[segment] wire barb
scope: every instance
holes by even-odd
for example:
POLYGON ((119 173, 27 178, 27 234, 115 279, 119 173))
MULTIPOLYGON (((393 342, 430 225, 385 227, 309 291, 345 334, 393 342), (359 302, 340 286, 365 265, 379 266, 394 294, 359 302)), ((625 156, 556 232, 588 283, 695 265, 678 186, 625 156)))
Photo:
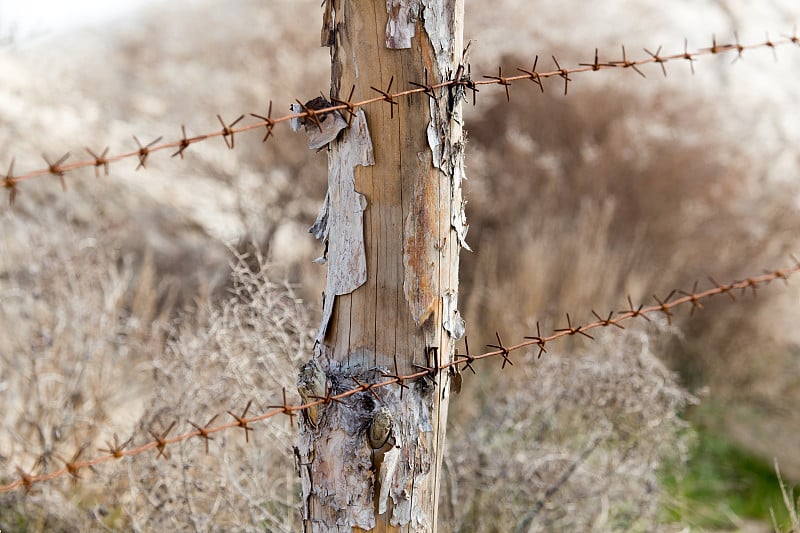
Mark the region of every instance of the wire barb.
POLYGON ((269 102, 267 117, 252 113, 250 115, 261 120, 265 123, 266 132, 264 138, 262 139, 262 143, 267 141, 273 134, 273 129, 276 123, 271 117, 272 113, 272 99, 269 102))
POLYGON ((612 316, 614 315, 614 311, 610 311, 607 318, 603 319, 598 313, 592 310, 592 314, 596 317, 601 325, 605 327, 614 326, 620 329, 626 329, 620 324, 616 320, 612 320, 612 316))
POLYGON ((390 119, 393 119, 394 115, 394 106, 398 106, 399 104, 395 99, 397 95, 390 93, 394 78, 392 74, 388 85, 386 91, 380 89, 373 86, 369 87, 373 90, 379 93, 383 96, 383 100, 390 104, 390 119))
MULTIPOLYGON (((294 100, 299 104, 305 115, 305 121, 309 120, 317 126, 320 132, 323 132, 322 123, 325 119, 324 113, 317 110, 320 109, 325 109, 329 107, 322 103, 320 108, 311 104, 317 99, 309 101, 304 104, 298 99, 294 100), (323 118, 319 118, 321 114, 323 118)), ((327 101, 323 95, 322 101, 327 103, 327 101)))
POLYGON ((168 460, 170 456, 168 451, 166 450, 166 446, 168 443, 166 439, 168 435, 173 429, 177 422, 173 421, 165 431, 160 434, 156 434, 152 429, 148 430, 150 434, 153 438, 155 442, 155 447, 158 451, 158 457, 162 457, 166 460, 168 460))
POLYGON ((404 391, 409 387, 405 382, 410 378, 400 375, 395 369, 395 373, 389 373, 381 370, 380 374, 384 377, 389 378, 392 382, 397 384, 400 388, 400 398, 402 401, 404 391))
MULTIPOLYGON (((326 405, 332 403, 336 403, 341 405, 345 405, 343 401, 335 397, 334 396, 326 377, 325 392, 325 396, 321 396, 311 395, 310 397, 316 400, 321 401, 326 405)), ((398 379, 402 378, 399 376, 390 376, 398 379)), ((401 383, 401 387, 405 387, 407 386, 401 383)))
POLYGON ((766 39, 764 43, 765 46, 770 48, 772 51, 775 62, 779 61, 778 60, 775 43, 770 40, 769 34, 770 33, 766 32, 766 39))
POLYGON ((542 354, 547 352, 545 346, 547 339, 543 337, 541 331, 540 324, 537 320, 536 324, 537 332, 537 336, 527 336, 523 338, 525 339, 532 340, 539 347, 539 351, 537 355, 537 359, 541 358, 542 354))
POLYGON ((356 106, 352 101, 353 96, 355 89, 355 85, 352 85, 349 95, 346 101, 341 100, 337 98, 331 97, 331 100, 335 103, 345 106, 345 110, 348 114, 347 124, 349 128, 350 127, 354 118, 355 118, 356 114, 355 112, 356 106))
POLYGON ((708 279, 720 293, 728 294, 732 301, 736 302, 736 298, 731 290, 732 284, 725 285, 721 284, 715 280, 712 276, 708 276, 708 279))
POLYGON ((80 457, 88 446, 89 445, 84 444, 77 450, 69 460, 67 460, 60 456, 57 456, 64 464, 67 471, 70 475, 75 480, 81 479, 80 470, 82 465, 79 462, 80 457))
POLYGON ((510 350, 504 345, 500 336, 499 332, 495 332, 498 345, 490 344, 486 347, 495 348, 500 351, 500 354, 503 358, 501 369, 505 369, 506 365, 507 364, 513 367, 513 363, 510 359, 510 350))
POLYGON ((109 163, 106 157, 110 149, 109 146, 105 148, 101 155, 95 154, 90 148, 86 147, 85 150, 93 157, 95 161, 94 165, 95 169, 95 174, 96 178, 100 178, 100 167, 104 167, 105 175, 107 178, 109 175, 109 163))
POLYGON ((742 294, 745 294, 748 287, 752 290, 752 296, 756 299, 758 295, 757 290, 758 287, 756 282, 752 279, 748 279, 744 281, 747 285, 742 287, 742 294))
POLYGON ((665 65, 666 60, 659 55, 663 47, 660 45, 655 53, 651 52, 645 48, 644 51, 653 58, 653 61, 659 64, 661 67, 664 77, 667 77, 667 71, 665 65))
POLYGON ((211 431, 209 429, 213 422, 217 419, 219 415, 215 414, 209 421, 207 424, 201 427, 201 426, 191 421, 187 422, 196 429, 198 435, 197 436, 204 439, 205 449, 205 453, 208 454, 209 450, 209 441, 214 440, 210 435, 211 431))
POLYGON ((787 285, 789 284, 788 277, 790 273, 790 271, 782 270, 776 270, 771 273, 768 271, 767 273, 775 276, 775 279, 779 279, 781 280, 787 285))
POLYGON ((16 469, 20 479, 18 485, 22 486, 26 495, 31 493, 33 489, 33 485, 35 481, 35 477, 31 474, 23 470, 21 467, 17 466, 16 469))
POLYGON ((568 93, 568 85, 571 80, 569 76, 570 71, 567 69, 561 67, 557 60, 555 56, 551 56, 558 70, 558 75, 564 79, 564 95, 566 96, 568 93))
POLYGON ((215 115, 222 126, 221 134, 222 138, 226 145, 230 149, 234 149, 235 144, 235 139, 234 135, 235 131, 233 129, 237 123, 244 119, 245 115, 241 115, 235 120, 231 123, 227 125, 223 120, 219 114, 215 115))
MULTIPOLYGON (((703 307, 700 301, 700 299, 697 295, 697 291, 699 282, 696 280, 693 285, 692 292, 687 292, 680 289, 679 293, 686 297, 688 297, 690 302, 692 305, 690 312, 690 317, 693 317, 696 310, 703 310, 703 307)), ((755 286, 754 289, 755 292, 755 286)))
POLYGON ((124 457, 124 451, 127 446, 132 442, 134 436, 132 436, 124 442, 120 444, 118 435, 115 432, 113 436, 114 443, 113 445, 106 441, 107 448, 98 448, 99 451, 106 453, 111 456, 118 459, 124 457))
POLYGON ((626 50, 623 44, 622 46, 622 60, 618 61, 611 61, 610 64, 616 66, 623 68, 631 68, 639 74, 642 78, 646 78, 646 76, 638 67, 636 61, 630 61, 627 57, 626 50))
POLYGON ((146 145, 143 146, 137 137, 133 134, 133 138, 139 148, 138 153, 139 163, 136 168, 137 171, 141 168, 146 168, 146 161, 152 148, 159 142, 160 142, 163 137, 160 136, 146 145))
POLYGON ((630 295, 628 295, 627 299, 629 306, 629 310, 620 311, 620 313, 629 313, 630 318, 634 318, 640 316, 646 320, 646 321, 650 322, 650 318, 646 314, 642 312, 644 306, 642 303, 638 308, 634 308, 630 295))
POLYGON ((684 52, 682 58, 688 61, 689 63, 692 75, 696 74, 695 73, 694 62, 697 60, 693 56, 693 54, 689 53, 688 48, 688 39, 684 38, 684 52))
MULTIPOLYGON (((253 399, 249 400, 244 409, 240 417, 234 413, 230 411, 226 411, 230 415, 235 419, 237 423, 237 427, 241 427, 245 433, 246 442, 249 443, 249 432, 253 429, 248 425, 249 421, 246 417, 247 413, 251 406, 253 399)), ((285 388, 284 393, 285 395, 285 388)))
POLYGON ((595 48, 594 62, 589 64, 585 63, 579 63, 580 66, 592 67, 591 68, 592 71, 597 71, 604 67, 608 67, 611 65, 601 64, 599 63, 598 54, 598 48, 595 48))
POLYGON ((739 40, 738 32, 734 32, 735 42, 735 48, 737 51, 737 55, 731 62, 731 64, 735 63, 739 60, 743 59, 743 52, 745 48, 741 44, 739 40))
POLYGON ((9 194, 9 206, 14 208, 17 192, 18 192, 17 185, 17 181, 13 175, 15 160, 16 159, 12 158, 7 174, 3 178, 2 182, 2 186, 8 190, 9 194))
POLYGON ((425 347, 425 354, 427 366, 412 364, 411 366, 421 371, 423 376, 431 380, 434 385, 438 386, 436 379, 439 372, 451 365, 441 366, 439 365, 438 356, 438 347, 425 347))
POLYGON ((668 325, 672 325, 672 317, 673 315, 670 308, 667 304, 672 297, 677 292, 673 289, 663 301, 654 294, 653 293, 653 297, 656 301, 661 312, 667 317, 668 325))
POLYGON ((535 84, 539 86, 541 93, 544 93, 544 87, 542 81, 541 76, 536 70, 537 65, 539 56, 536 54, 533 65, 530 70, 526 70, 518 67, 517 70, 526 74, 530 80, 535 84))
POLYGON ((191 140, 187 137, 185 125, 181 124, 182 137, 179 143, 179 149, 170 156, 174 157, 179 155, 182 161, 184 158, 184 152, 191 144, 191 140))
POLYGON ((791 43, 800 46, 800 38, 798 38, 797 29, 797 28, 796 24, 793 28, 793 33, 790 35, 783 35, 784 39, 788 40, 791 43))
POLYGON ((583 326, 572 327, 571 321, 569 313, 566 313, 566 316, 568 324, 567 328, 554 329, 555 332, 564 332, 570 335, 580 334, 590 339, 595 340, 592 336, 583 331, 583 326))
POLYGON ((49 173, 59 178, 63 192, 67 192, 66 183, 64 177, 65 172, 60 166, 69 158, 71 154, 68 152, 65 154, 55 162, 51 162, 46 154, 42 154, 42 158, 44 159, 47 164, 49 173))
POLYGON ((457 362, 463 362, 465 366, 464 365, 463 369, 469 369, 475 376, 477 373, 472 365, 474 361, 474 357, 470 353, 468 342, 468 338, 467 336, 464 337, 466 354, 459 354, 457 347, 454 354, 454 358, 462 358, 460 361, 457 359, 457 362))
POLYGON ((424 76, 424 85, 413 81, 409 82, 410 85, 423 89, 422 93, 429 97, 431 100, 435 100, 436 98, 433 86, 428 83, 428 74, 427 69, 425 69, 424 76))
POLYGON ((366 392, 370 392, 381 405, 384 402, 373 388, 375 384, 363 383, 354 376, 350 378, 359 386, 362 391, 366 392))
POLYGON ((282 413, 289 417, 291 427, 293 427, 293 420, 296 415, 293 411, 294 407, 288 403, 286 390, 285 386, 282 390, 283 401, 283 405, 273 405, 267 407, 274 409, 280 409, 282 413))
POLYGON ((510 90, 509 88, 512 84, 507 77, 502 76, 502 67, 498 67, 498 75, 494 76, 484 75, 483 78, 495 80, 497 84, 503 86, 507 97, 507 101, 510 102, 510 90))

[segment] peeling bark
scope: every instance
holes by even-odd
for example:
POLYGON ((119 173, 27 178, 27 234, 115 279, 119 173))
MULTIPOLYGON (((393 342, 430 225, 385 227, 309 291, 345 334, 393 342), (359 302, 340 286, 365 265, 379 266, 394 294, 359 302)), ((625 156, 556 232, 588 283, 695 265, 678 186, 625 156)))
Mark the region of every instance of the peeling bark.
POLYGON ((392 49, 406 49, 411 48, 411 40, 415 35, 416 24, 419 11, 419 0, 386 0, 388 17, 386 28, 386 47, 392 49))
MULTIPOLYGON (((329 185, 324 205, 311 231, 327 245, 319 262, 328 262, 328 276, 314 358, 301 369, 297 389, 306 397, 321 397, 386 379, 386 375, 410 374, 421 366, 430 367, 453 360, 455 341, 464 335, 465 325, 458 311, 458 255, 467 235, 460 187, 464 176, 461 108, 462 92, 439 88, 433 98, 404 99, 392 114, 388 105, 369 106, 329 144, 329 185)), ((301 463, 305 531, 435 531, 439 478, 445 434, 449 390, 459 390, 460 374, 449 372, 363 392, 319 407, 302 419, 298 448, 301 463)), ((462 55, 461 22, 464 0, 388 0, 384 3, 353 0, 328 0, 326 25, 333 28, 331 95, 342 99, 354 85, 356 94, 367 94, 394 78, 394 88, 406 87, 412 82, 440 83, 454 75, 462 55)))
MULTIPOLYGON (((308 144, 308 148, 317 150, 324 147, 337 138, 340 132, 347 127, 347 122, 337 110, 318 117, 318 122, 305 118, 294 118, 290 120, 290 126, 294 131, 298 131, 303 127, 309 140, 308 144)), ((306 103, 305 106, 310 109, 323 109, 333 105, 323 97, 318 97, 306 103)), ((304 110, 300 104, 296 103, 289 106, 293 113, 300 113, 304 110)))
POLYGON ((444 328, 454 340, 459 340, 463 338, 466 330, 465 323, 460 314, 457 308, 457 293, 451 290, 444 293, 443 298, 444 317, 443 324, 444 328))
POLYGON ((328 266, 326 286, 323 304, 323 318, 316 337, 317 343, 323 339, 332 313, 335 297, 349 293, 363 285, 367 278, 363 230, 363 212, 366 208, 366 198, 355 190, 354 170, 357 165, 366 166, 374 164, 372 143, 363 110, 359 110, 350 127, 344 133, 341 139, 332 143, 329 161, 329 181, 327 195, 321 212, 310 231, 325 243, 325 256, 328 266))
POLYGON ((322 27, 321 32, 321 46, 326 47, 333 46, 335 42, 335 35, 333 1, 335 0, 324 0, 324 10, 322 27))
MULTIPOLYGON (((419 505, 413 505, 411 488, 431 471, 431 412, 433 405, 430 382, 418 381, 401 395, 402 389, 393 386, 376 389, 380 402, 369 391, 353 395, 344 404, 332 403, 321 409, 317 426, 304 419, 298 447, 302 468, 301 473, 306 497, 303 511, 304 519, 314 516, 316 521, 307 523, 307 531, 320 532, 347 530, 353 526, 368 530, 375 527, 375 491, 378 491, 377 506, 378 514, 384 514, 391 508, 390 524, 409 525, 414 532, 431 527, 419 505), (375 419, 386 411, 390 426, 387 439, 379 450, 373 449, 370 435, 375 419)), ((329 393, 336 394, 350 389, 358 383, 378 383, 390 369, 380 367, 366 368, 359 364, 352 366, 331 360, 325 375, 329 393)))
POLYGON ((461 53, 461 45, 456 46, 456 41, 463 41, 460 32, 453 31, 457 26, 461 26, 462 21, 456 24, 458 16, 463 17, 463 0, 421 0, 425 32, 432 45, 439 73, 443 74, 442 79, 447 79, 448 74, 452 74, 461 58, 455 56, 461 53))
POLYGON ((453 206, 456 206, 452 211, 451 225, 458 238, 460 246, 469 251, 473 251, 466 241, 466 238, 469 228, 466 218, 465 207, 466 203, 462 197, 462 189, 461 182, 465 179, 464 164, 464 145, 463 141, 456 145, 454 158, 456 163, 453 169, 453 182, 452 186, 453 190, 453 206))

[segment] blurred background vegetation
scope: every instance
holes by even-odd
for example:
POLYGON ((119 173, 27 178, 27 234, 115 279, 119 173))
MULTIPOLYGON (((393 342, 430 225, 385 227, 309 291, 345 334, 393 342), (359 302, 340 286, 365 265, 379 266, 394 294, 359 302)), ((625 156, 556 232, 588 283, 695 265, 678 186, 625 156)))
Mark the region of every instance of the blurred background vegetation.
MULTIPOLYGON (((282 386, 292 390, 298 363, 310 357, 325 269, 310 262, 320 251, 307 232, 326 193, 326 154, 309 152, 286 128, 264 145, 260 133, 237 136, 234 152, 219 141, 191 146, 183 162, 154 154, 140 171, 134 161, 113 165, 108 179, 86 171, 67 175, 67 192, 50 176, 21 183, 16 208, 0 207, 0 483, 17 478, 16 467, 39 473, 58 468, 80 448, 88 458, 117 438, 141 444, 176 420, 205 424, 214 415, 253 402, 252 413, 274 403, 282 386)), ((475 253, 462 253, 461 306, 473 351, 501 333, 505 340, 564 325, 567 311, 577 321, 636 303, 707 279, 732 280, 786 263, 798 245, 798 133, 786 116, 797 103, 800 51, 787 47, 775 64, 769 51, 749 52, 734 66, 728 58, 705 59, 694 66, 670 64, 666 80, 655 66, 644 81, 630 71, 576 74, 567 97, 556 80, 541 95, 532 84, 514 84, 510 105, 501 90, 483 89, 467 112, 469 241, 475 253)), ((771 531, 770 508, 783 531, 792 527, 771 462, 777 457, 787 483, 800 480, 800 455, 797 451, 800 351, 798 290, 795 285, 768 287, 757 298, 713 299, 690 320, 684 310, 672 326, 659 320, 555 345, 540 359, 526 353, 509 373, 489 363, 477 377, 466 373, 463 393, 452 401, 441 515, 443 531, 573 531, 771 531)), ((41 167, 40 153, 126 151, 157 137, 177 138, 184 123, 190 136, 219 128, 215 117, 264 112, 271 99, 281 115, 292 101, 327 91, 329 57, 318 41, 319 2, 191 1, 180 5, 158 4, 139 14, 85 31, 4 44, 0 52, 4 83, 0 90, 0 166, 16 157, 16 172, 41 167)), ((167 458, 144 455, 22 493, 0 494, 0 530, 9 531, 298 530, 298 490, 292 455, 293 433, 287 422, 258 425, 249 447, 241 434, 218 434, 208 455, 198 441, 176 446, 167 458)), ((736 3, 649 2, 576 9, 502 0, 488 10, 468 0, 466 37, 473 38, 473 74, 530 66, 532 55, 557 56, 562 64, 589 62, 595 45, 615 60, 620 42, 674 50, 686 35, 693 48, 759 23, 742 41, 763 40, 763 27, 789 30, 799 13, 790 1, 752 8, 736 3)))

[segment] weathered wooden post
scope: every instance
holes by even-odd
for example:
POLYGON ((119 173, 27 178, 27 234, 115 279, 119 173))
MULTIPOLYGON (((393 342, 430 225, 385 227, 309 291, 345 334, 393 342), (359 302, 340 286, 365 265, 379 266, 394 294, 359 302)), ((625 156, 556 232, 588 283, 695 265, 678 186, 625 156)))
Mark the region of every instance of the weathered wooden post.
MULTIPOLYGON (((328 192, 323 209, 312 230, 325 244, 327 282, 314 357, 302 367, 297 387, 306 400, 385 380, 387 375, 405 375, 452 360, 455 341, 464 334, 464 325, 457 311, 459 253, 466 231, 461 192, 464 145, 461 117, 462 87, 456 86, 376 104, 358 111, 348 128, 343 117, 334 117, 342 131, 328 144, 329 164, 328 192)), ((439 475, 445 439, 450 372, 360 393, 341 403, 331 402, 305 414, 299 439, 304 521, 306 531, 432 531, 436 528, 439 475)), ((354 86, 354 99, 379 95, 371 86, 387 92, 411 87, 410 82, 432 85, 455 77, 463 55, 463 0, 327 0, 322 35, 323 45, 331 46, 332 68, 331 97, 347 100, 354 86)))

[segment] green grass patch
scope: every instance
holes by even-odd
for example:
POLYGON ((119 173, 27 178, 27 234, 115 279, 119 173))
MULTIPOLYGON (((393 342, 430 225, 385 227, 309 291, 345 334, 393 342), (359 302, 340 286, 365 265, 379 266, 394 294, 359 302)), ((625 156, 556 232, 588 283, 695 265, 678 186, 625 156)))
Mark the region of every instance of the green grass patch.
POLYGON ((784 506, 778 481, 771 464, 747 451, 722 435, 701 427, 696 429, 697 436, 690 448, 686 465, 669 465, 662 470, 661 481, 665 496, 663 509, 665 522, 677 522, 704 529, 736 529, 740 519, 757 519, 770 523, 770 507, 774 510, 779 524, 788 527, 788 514, 784 506))

